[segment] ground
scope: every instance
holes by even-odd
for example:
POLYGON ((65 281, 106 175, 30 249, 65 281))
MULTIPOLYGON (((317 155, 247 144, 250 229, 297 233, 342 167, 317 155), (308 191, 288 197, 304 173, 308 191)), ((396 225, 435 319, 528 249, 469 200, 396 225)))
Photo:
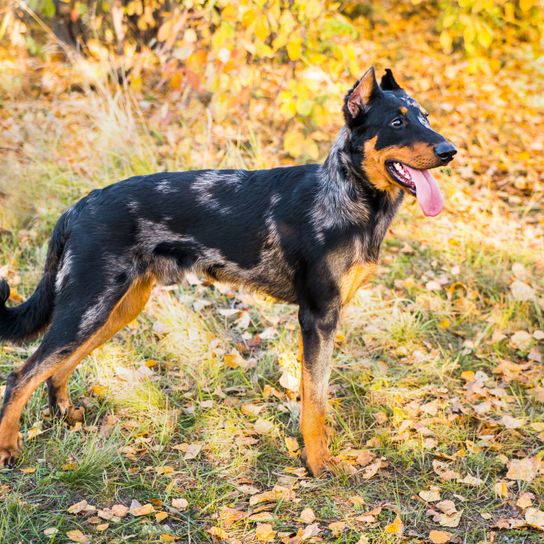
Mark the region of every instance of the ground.
MULTIPOLYGON (((86 406, 85 422, 71 426, 47 417, 45 392, 42 387, 26 408, 22 428, 26 446, 18 466, 0 471, 0 542, 90 542, 97 543, 315 541, 342 543, 444 542, 520 544, 542 542, 544 494, 543 272, 544 268, 539 155, 537 103, 513 110, 504 98, 515 77, 480 84, 482 76, 470 76, 461 104, 458 85, 437 86, 436 81, 460 80, 461 61, 426 82, 410 81, 415 96, 436 110, 430 120, 461 149, 458 158, 438 175, 448 204, 438 218, 424 218, 416 204, 408 199, 386 238, 376 278, 362 289, 344 314, 334 357, 329 418, 332 453, 344 463, 341 472, 318 479, 308 477, 301 459, 297 396, 298 378, 296 308, 224 286, 205 286, 196 277, 177 287, 157 288, 141 317, 81 363, 69 385, 74 402, 86 406)), ((274 138, 259 137, 259 122, 239 127, 244 142, 219 126, 210 127, 203 103, 180 111, 147 97, 134 99, 120 88, 67 89, 61 99, 11 92, 5 79, 1 118, 3 135, 0 190, 3 212, 0 242, 0 272, 13 285, 12 304, 29 296, 39 278, 48 236, 62 209, 92 189, 137 173, 203 167, 259 167, 292 162, 274 138)), ((37 345, 12 346, 0 345, 0 383, 37 345)), ((406 73, 415 60, 398 59, 406 73)), ((320 155, 325 156, 328 142, 320 138, 320 155)))

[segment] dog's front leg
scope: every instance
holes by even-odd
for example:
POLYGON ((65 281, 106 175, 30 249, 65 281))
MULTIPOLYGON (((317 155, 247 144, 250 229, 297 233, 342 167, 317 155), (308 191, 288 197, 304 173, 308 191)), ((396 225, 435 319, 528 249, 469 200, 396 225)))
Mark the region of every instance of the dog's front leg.
POLYGON ((302 335, 303 351, 301 393, 301 430, 305 445, 307 465, 313 475, 319 475, 325 467, 330 457, 328 450, 325 422, 329 379, 334 338, 340 311, 340 301, 335 297, 324 304, 322 300, 317 304, 301 304, 299 311, 299 321, 302 335))

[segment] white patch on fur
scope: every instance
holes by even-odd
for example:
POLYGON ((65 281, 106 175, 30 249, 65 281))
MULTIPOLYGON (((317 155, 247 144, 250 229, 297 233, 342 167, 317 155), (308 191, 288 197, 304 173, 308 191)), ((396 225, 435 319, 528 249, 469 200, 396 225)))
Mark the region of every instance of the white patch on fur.
POLYGON ((69 249, 64 252, 62 257, 61 264, 57 271, 55 281, 55 289, 58 294, 61 291, 64 281, 69 274, 71 267, 73 263, 73 257, 72 253, 69 249))
POLYGON ((430 128, 430 125, 427 119, 422 113, 418 113, 417 117, 420 123, 424 126, 428 128, 430 128))
POLYGON ((173 193, 177 192, 177 188, 173 186, 171 181, 167 179, 161 179, 160 181, 155 184, 155 190, 158 192, 165 194, 173 193))
POLYGON ((198 202, 207 208, 218 212, 225 215, 231 213, 231 208, 220 203, 217 199, 215 193, 216 186, 224 185, 228 185, 236 189, 241 183, 244 173, 243 171, 238 171, 234 173, 226 174, 219 171, 209 171, 196 178, 191 187, 197 194, 196 198, 198 202))
POLYGON ((84 336, 96 329, 96 325, 103 322, 101 321, 105 318, 110 309, 106 301, 110 298, 107 291, 102 294, 102 298, 94 305, 89 308, 83 313, 79 326, 79 332, 80 336, 84 336))

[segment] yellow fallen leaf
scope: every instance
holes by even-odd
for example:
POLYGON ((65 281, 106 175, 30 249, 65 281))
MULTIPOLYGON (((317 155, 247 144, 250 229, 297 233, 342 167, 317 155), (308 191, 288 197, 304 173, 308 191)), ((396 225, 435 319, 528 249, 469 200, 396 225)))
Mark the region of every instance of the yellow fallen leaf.
POLYGON ((271 524, 258 524, 255 532, 255 536, 259 541, 266 542, 273 540, 276 534, 276 531, 274 531, 271 524))
POLYGON ((103 385, 96 384, 91 387, 91 391, 93 395, 98 396, 103 396, 107 393, 108 389, 108 387, 103 385))
POLYGON ((404 525, 400 516, 397 513, 395 520, 391 523, 386 526, 384 530, 385 534, 394 534, 400 536, 403 534, 404 530, 404 525))
POLYGON ((508 482, 501 480, 495 483, 493 487, 496 495, 501 498, 508 498, 509 494, 508 482))
POLYGON ((155 517, 156 521, 160 522, 162 521, 168 517, 168 513, 163 511, 155 513, 155 517))
POLYGON ((429 534, 429 538, 432 544, 444 544, 449 543, 453 535, 453 534, 445 531, 433 530, 429 534))
POLYGON ((32 474, 36 472, 36 468, 34 467, 23 467, 25 468, 21 468, 20 471, 21 472, 25 474, 32 474))
POLYGON ((174 468, 171 466, 160 466, 155 468, 156 473, 160 475, 166 475, 171 474, 174 472, 174 468))
POLYGON ((175 536, 167 533, 162 533, 159 538, 160 542, 165 543, 173 543, 177 540, 175 536))
POLYGON ((299 450, 299 445, 297 439, 293 437, 285 437, 285 443, 289 453, 293 455, 299 450))
POLYGON ((155 512, 155 509, 152 504, 148 503, 141 506, 133 508, 131 508, 130 512, 133 516, 138 517, 147 515, 151 514, 155 512))

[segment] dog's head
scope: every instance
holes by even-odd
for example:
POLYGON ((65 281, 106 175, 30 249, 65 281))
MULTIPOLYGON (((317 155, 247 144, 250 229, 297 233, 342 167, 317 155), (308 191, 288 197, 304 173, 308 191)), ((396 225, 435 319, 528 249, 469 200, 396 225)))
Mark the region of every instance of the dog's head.
POLYGON ((352 159, 356 168, 360 168, 365 178, 380 191, 391 191, 397 187, 416 197, 425 215, 436 216, 443 208, 443 199, 436 181, 429 170, 449 163, 457 152, 456 148, 441 135, 431 129, 426 111, 397 84, 389 68, 378 85, 372 66, 346 95, 344 105, 344 114, 347 126, 350 132, 352 159))

